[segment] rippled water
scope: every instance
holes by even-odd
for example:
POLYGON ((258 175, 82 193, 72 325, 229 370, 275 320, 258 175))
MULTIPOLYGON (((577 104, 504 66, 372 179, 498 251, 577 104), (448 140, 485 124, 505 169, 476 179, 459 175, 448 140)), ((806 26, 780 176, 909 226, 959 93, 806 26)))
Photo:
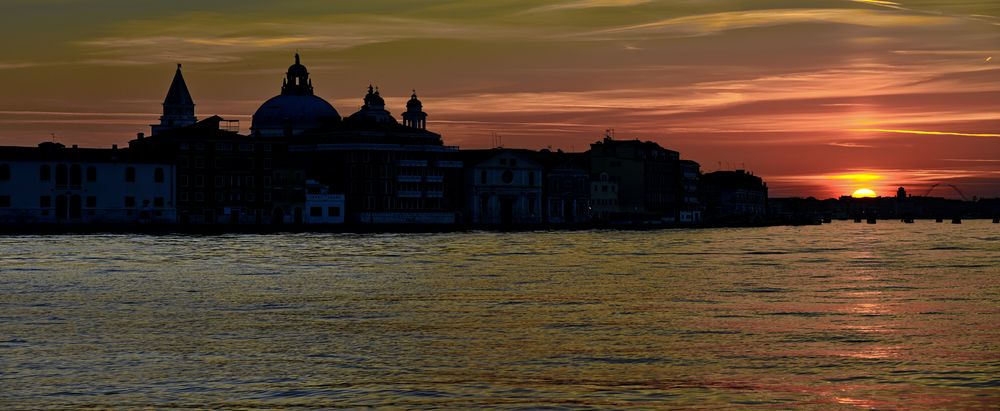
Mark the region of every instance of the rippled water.
POLYGON ((0 237, 0 408, 156 407, 265 408, 285 407, 510 408, 614 408, 997 409, 1000 395, 1000 225, 968 220, 965 225, 840 222, 824 226, 697 230, 373 235, 94 236, 0 237))

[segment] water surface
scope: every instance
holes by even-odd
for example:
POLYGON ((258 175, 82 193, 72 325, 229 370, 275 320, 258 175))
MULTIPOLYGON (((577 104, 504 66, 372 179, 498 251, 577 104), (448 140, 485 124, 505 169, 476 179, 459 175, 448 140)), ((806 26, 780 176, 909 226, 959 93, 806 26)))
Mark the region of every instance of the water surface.
POLYGON ((109 407, 210 408, 330 407, 628 409, 682 408, 713 409, 997 409, 1000 395, 1000 226, 982 220, 953 225, 920 221, 916 224, 839 222, 824 226, 694 230, 350 235, 317 234, 202 236, 0 236, 0 409, 109 407))

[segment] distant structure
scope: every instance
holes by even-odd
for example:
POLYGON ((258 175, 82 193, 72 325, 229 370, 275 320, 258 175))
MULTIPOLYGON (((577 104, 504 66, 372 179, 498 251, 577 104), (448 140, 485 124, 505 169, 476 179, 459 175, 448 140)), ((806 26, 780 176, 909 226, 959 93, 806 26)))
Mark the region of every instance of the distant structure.
POLYGON ((280 94, 264 102, 252 116, 251 134, 260 137, 287 137, 300 134, 307 130, 317 128, 325 124, 336 123, 340 121, 341 117, 331 104, 319 97, 314 95, 312 83, 307 69, 300 61, 300 55, 295 53, 295 63, 289 67, 282 85, 280 94))
POLYGON ((377 88, 369 84, 367 92, 363 100, 363 104, 358 111, 347 118, 346 122, 358 124, 398 124, 389 111, 385 109, 385 102, 377 88))
POLYGON ((152 125, 152 135, 157 135, 166 130, 183 127, 195 124, 198 120, 195 116, 195 105, 186 84, 181 71, 181 64, 178 64, 175 74, 163 103, 163 114, 158 125, 152 125))
POLYGON ((768 189, 766 184, 761 178, 743 170, 719 171, 704 174, 701 178, 701 187, 707 214, 716 220, 763 220, 767 214, 768 189))
POLYGON ((423 110, 422 102, 417 97, 415 90, 414 90, 409 101, 407 103, 407 110, 403 115, 403 124, 406 126, 423 130, 426 129, 426 122, 427 114, 421 110, 423 110))

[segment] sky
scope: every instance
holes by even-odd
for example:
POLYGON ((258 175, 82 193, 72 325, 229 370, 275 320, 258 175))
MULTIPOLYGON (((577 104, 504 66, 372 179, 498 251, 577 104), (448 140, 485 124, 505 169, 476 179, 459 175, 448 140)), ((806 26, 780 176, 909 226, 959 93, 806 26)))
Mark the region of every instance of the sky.
POLYGON ((398 116, 414 88, 423 102, 430 129, 442 134, 446 144, 469 148, 491 147, 497 133, 505 147, 583 151, 613 128, 615 138, 652 140, 700 163, 703 171, 746 169, 766 179, 772 196, 836 197, 864 187, 891 196, 900 185, 919 196, 939 182, 932 196, 1000 197, 1000 1, 992 0, 425 0, 172 0, 1 0, 0 13, 0 145, 31 145, 51 140, 95 148, 125 143, 157 121, 176 63, 181 63, 200 119, 215 114, 239 121, 247 133, 251 115, 262 102, 278 93, 283 75, 297 50, 310 71, 317 94, 331 102, 343 117, 357 111, 369 83, 379 86, 391 112, 398 116))

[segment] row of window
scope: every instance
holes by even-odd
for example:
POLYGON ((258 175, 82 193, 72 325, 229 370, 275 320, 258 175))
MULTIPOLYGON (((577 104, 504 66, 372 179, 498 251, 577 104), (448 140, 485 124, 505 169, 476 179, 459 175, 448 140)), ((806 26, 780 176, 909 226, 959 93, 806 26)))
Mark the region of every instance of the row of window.
MULTIPOLYGON (((339 217, 341 213, 340 207, 326 207, 326 215, 329 217, 339 217)), ((310 217, 322 217, 324 211, 323 207, 310 207, 310 217)))
MULTIPOLYGON (((238 202, 243 201, 252 202, 256 201, 256 197, 254 193, 246 193, 234 192, 230 193, 216 192, 215 196, 217 202, 229 201, 234 202, 238 202)), ((181 192, 179 195, 179 202, 185 202, 192 201, 201 202, 205 201, 205 192, 199 192, 189 193, 187 192, 181 192)), ((269 202, 273 199, 271 193, 264 193, 262 198, 264 202, 269 202)))
MULTIPOLYGON (((51 196, 39 196, 39 208, 53 208, 53 201, 51 196)), ((97 196, 87 196, 84 202, 84 206, 88 208, 97 208, 97 196)), ((137 204, 136 198, 132 196, 126 196, 124 199, 124 207, 129 208, 135 208, 137 204)), ((0 208, 6 208, 11 206, 11 198, 9 195, 0 196, 0 208)), ((155 197, 152 202, 153 207, 162 208, 165 206, 165 199, 162 197, 155 197)), ((143 200, 143 207, 149 207, 150 201, 148 200, 143 200)))
MULTIPOLYGON (((216 151, 232 151, 236 150, 248 152, 254 151, 254 145, 250 143, 216 143, 215 148, 216 151)), ((191 143, 179 143, 179 148, 182 150, 191 150, 191 143)), ((194 149, 198 151, 203 151, 205 147, 204 143, 199 142, 194 144, 194 149)), ((272 151, 272 144, 262 144, 263 151, 268 152, 272 151)))
MULTIPOLYGON (((247 159, 239 157, 240 158, 216 158, 214 162, 214 168, 218 169, 241 168, 239 169, 251 170, 255 169, 255 159, 247 159)), ((204 157, 194 157, 193 167, 199 169, 206 168, 206 161, 204 157)), ((189 158, 183 156, 178 158, 178 166, 183 169, 191 167, 191 162, 189 158)), ((272 168, 272 160, 268 158, 263 160, 263 169, 267 170, 272 168)))
MULTIPOLYGON (((60 164, 55 167, 55 181, 56 185, 70 185, 77 186, 81 185, 85 176, 86 182, 97 182, 98 178, 97 168, 94 166, 88 166, 85 170, 78 164, 73 164, 68 166, 64 164, 60 164)), ((44 182, 51 181, 53 177, 52 167, 46 164, 39 167, 39 180, 44 182)), ((0 181, 9 181, 11 178, 11 172, 9 164, 0 164, 0 181)), ((136 168, 130 166, 125 169, 125 182, 136 182, 136 168)), ((165 170, 159 167, 154 170, 154 183, 162 183, 165 181, 165 170)))

